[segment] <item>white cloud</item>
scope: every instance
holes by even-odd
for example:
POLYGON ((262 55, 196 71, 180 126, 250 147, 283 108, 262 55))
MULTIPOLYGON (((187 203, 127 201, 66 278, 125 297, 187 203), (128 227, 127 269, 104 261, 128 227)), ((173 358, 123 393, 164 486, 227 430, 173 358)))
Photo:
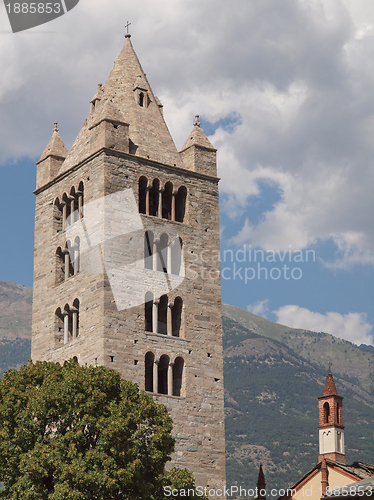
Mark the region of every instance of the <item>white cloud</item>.
POLYGON ((367 322, 365 313, 350 312, 346 314, 342 314, 335 312, 328 312, 325 314, 314 312, 296 305, 286 305, 273 312, 276 315, 278 323, 294 328, 299 328, 319 332, 329 333, 339 338, 347 340, 358 345, 362 343, 367 344, 373 344, 373 325, 367 322))
POLYGON ((269 311, 269 299, 265 299, 261 301, 257 301, 256 303, 247 305, 247 310, 252 313, 266 318, 269 311))
POLYGON ((20 34, 5 33, 9 28, 4 5, 0 4, 0 102, 2 119, 0 123, 0 162, 11 161, 27 156, 37 159, 49 140, 54 121, 58 119, 61 136, 70 148, 89 110, 89 102, 99 82, 104 82, 122 46, 125 20, 130 19, 134 46, 155 92, 164 104, 165 117, 178 148, 182 146, 192 126, 194 113, 213 123, 234 113, 242 119, 233 132, 217 129, 211 140, 219 150, 218 157, 221 192, 224 196, 223 210, 233 219, 247 214, 247 221, 235 239, 238 244, 245 242, 268 249, 305 248, 319 241, 334 240, 338 250, 335 266, 346 268, 357 263, 370 264, 374 250, 374 198, 371 193, 374 182, 374 106, 372 95, 374 84, 374 43, 374 8, 365 0, 306 0, 290 1, 264 0, 260 2, 212 0, 167 0, 157 3, 152 0, 144 0, 141 7, 118 0, 81 2, 66 15, 48 24, 20 34), (279 187, 282 197, 256 224, 251 223, 250 196, 261 197, 259 182, 265 180, 279 187), (352 233, 356 236, 354 246, 350 243, 352 233))

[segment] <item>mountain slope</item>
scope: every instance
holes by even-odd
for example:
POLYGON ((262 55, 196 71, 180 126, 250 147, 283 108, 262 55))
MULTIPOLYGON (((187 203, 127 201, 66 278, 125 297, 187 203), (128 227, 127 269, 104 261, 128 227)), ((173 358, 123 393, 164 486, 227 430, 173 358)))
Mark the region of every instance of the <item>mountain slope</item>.
POLYGON ((249 312, 231 305, 223 305, 222 310, 223 316, 233 320, 252 331, 264 337, 279 341, 304 358, 309 361, 327 367, 329 362, 332 361, 334 374, 340 374, 346 381, 350 381, 361 386, 365 390, 374 395, 374 351, 369 348, 363 349, 347 341, 335 337, 327 333, 318 333, 305 330, 295 329, 274 323, 264 318, 255 315, 249 312))
POLYGON ((24 286, 11 282, 0 282, 0 338, 31 338, 31 322, 32 300, 32 288, 24 286))

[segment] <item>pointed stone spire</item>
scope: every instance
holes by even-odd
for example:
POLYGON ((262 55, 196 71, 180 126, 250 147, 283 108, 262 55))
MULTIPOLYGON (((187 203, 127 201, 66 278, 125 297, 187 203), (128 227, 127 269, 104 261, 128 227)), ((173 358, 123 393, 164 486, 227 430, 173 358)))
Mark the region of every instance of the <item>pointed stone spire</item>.
POLYGON ((266 488, 265 477, 263 471, 262 464, 260 464, 258 479, 257 484, 257 499, 260 500, 266 500, 266 488))
POLYGON ((199 120, 199 115, 195 115, 194 126, 180 152, 182 158, 186 169, 202 173, 212 176, 217 176, 216 161, 216 150, 211 143, 201 128, 201 124, 199 120))
MULTIPOLYGON (((103 100, 111 101, 114 108, 124 117, 129 127, 128 137, 129 143, 128 153, 138 157, 172 166, 183 167, 180 157, 164 120, 159 100, 155 97, 131 43, 131 35, 126 32, 124 45, 104 86, 98 90, 93 99, 97 103, 99 97, 103 100)), ((95 132, 92 126, 96 118, 96 104, 95 109, 91 112, 81 130, 63 166, 61 173, 69 169, 92 154, 92 144, 96 142, 92 140, 91 134, 95 132)))
POLYGON ((216 151, 216 150, 211 143, 201 128, 201 124, 199 121, 199 115, 195 115, 194 127, 182 148, 181 153, 193 145, 212 150, 212 151, 216 151))
POLYGON ((68 154, 68 151, 60 136, 58 128, 58 123, 54 122, 53 134, 48 144, 37 163, 37 189, 51 181, 57 174, 68 154))
POLYGON ((49 156, 54 156, 65 159, 68 153, 68 151, 65 145, 60 136, 59 131, 57 127, 58 123, 54 122, 53 134, 48 144, 37 163, 38 164, 49 156))

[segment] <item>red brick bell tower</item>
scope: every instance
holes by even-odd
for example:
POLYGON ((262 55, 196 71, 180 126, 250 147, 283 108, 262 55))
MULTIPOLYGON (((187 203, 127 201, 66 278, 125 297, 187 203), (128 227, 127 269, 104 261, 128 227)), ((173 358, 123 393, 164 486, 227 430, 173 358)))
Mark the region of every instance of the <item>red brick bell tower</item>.
POLYGON ((345 448, 344 443, 344 432, 342 406, 342 397, 338 395, 333 377, 329 368, 326 380, 323 395, 318 398, 319 412, 319 461, 322 461, 323 458, 344 464, 346 464, 345 448))

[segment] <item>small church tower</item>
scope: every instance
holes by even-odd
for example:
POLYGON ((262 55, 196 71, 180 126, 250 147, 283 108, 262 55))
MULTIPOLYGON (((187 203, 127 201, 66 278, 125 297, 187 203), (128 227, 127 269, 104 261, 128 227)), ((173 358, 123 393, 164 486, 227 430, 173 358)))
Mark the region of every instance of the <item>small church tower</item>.
POLYGON ((90 111, 70 151, 66 150, 55 124, 52 138, 38 163, 36 192, 32 359, 63 363, 71 358, 82 365, 103 366, 117 370, 123 379, 135 382, 158 402, 166 405, 174 422, 173 434, 177 442, 171 465, 189 468, 195 476, 196 485, 217 489, 225 486, 224 402, 219 241, 218 182, 216 164, 216 151, 202 130, 197 117, 182 151, 178 152, 165 122, 161 103, 152 90, 127 33, 124 46, 105 84, 99 86, 90 103, 90 111))
POLYGON ((319 404, 319 461, 326 459, 344 464, 346 464, 345 448, 344 443, 344 432, 342 406, 342 397, 338 395, 333 377, 330 370, 326 378, 323 395, 318 398, 319 404))

